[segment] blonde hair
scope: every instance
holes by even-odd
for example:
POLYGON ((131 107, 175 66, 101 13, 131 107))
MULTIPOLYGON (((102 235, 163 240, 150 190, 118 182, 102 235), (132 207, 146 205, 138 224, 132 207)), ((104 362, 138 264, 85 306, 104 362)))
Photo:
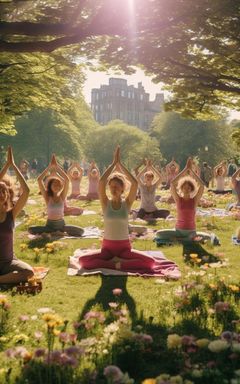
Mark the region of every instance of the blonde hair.
POLYGON ((7 199, 3 206, 3 207, 6 212, 11 209, 13 208, 14 204, 13 200, 14 198, 14 190, 13 188, 11 179, 8 177, 4 177, 0 182, 0 189, 1 187, 5 189, 7 193, 7 199))

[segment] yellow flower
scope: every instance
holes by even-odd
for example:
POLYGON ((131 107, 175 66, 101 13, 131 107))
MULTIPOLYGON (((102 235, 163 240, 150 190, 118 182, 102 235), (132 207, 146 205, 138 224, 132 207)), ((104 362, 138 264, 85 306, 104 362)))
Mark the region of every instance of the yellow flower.
POLYGON ((40 249, 36 247, 36 248, 33 249, 33 251, 37 254, 41 253, 40 252, 40 249))
POLYGON ((198 258, 198 254, 190 254, 190 258, 194 259, 197 258, 198 258))
POLYGON ((169 349, 172 349, 180 347, 182 344, 182 337, 177 334, 170 334, 172 335, 168 335, 167 341, 167 345, 169 349))
POLYGON ((141 383, 144 384, 156 384, 156 379, 149 378, 151 379, 146 379, 141 383))
POLYGON ((196 258, 198 259, 195 259, 196 263, 200 263, 202 260, 200 258, 196 258))
POLYGON ((54 329, 53 332, 54 335, 57 336, 61 333, 60 330, 54 329))
POLYGON ((26 249, 27 248, 27 244, 23 243, 21 244, 20 245, 20 250, 22 251, 26 249))
POLYGON ((239 292, 240 289, 239 288, 237 285, 230 285, 228 286, 231 291, 234 292, 239 292))
POLYGON ((210 341, 206 338, 201 338, 203 339, 198 339, 196 342, 196 343, 199 348, 203 348, 207 347, 210 341))

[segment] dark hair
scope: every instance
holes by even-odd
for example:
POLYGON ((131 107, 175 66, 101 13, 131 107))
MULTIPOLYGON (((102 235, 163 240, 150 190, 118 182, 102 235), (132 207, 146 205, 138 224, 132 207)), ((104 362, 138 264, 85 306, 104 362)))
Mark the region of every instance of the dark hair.
POLYGON ((51 186, 52 188, 52 183, 55 181, 59 181, 62 185, 62 183, 61 179, 60 179, 56 177, 51 177, 47 182, 47 187, 46 192, 49 197, 53 197, 53 194, 54 196, 51 186))
POLYGON ((179 180, 178 186, 178 190, 181 191, 182 191, 182 188, 184 184, 188 184, 190 186, 191 190, 191 192, 196 191, 197 189, 197 185, 195 181, 192 177, 188 176, 186 176, 184 177, 179 180))

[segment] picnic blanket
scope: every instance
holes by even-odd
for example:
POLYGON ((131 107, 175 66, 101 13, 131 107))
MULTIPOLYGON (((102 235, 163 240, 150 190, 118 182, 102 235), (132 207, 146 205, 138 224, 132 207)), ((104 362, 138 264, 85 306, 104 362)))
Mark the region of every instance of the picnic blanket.
POLYGON ((132 250, 135 252, 141 253, 154 259, 157 266, 156 270, 151 272, 133 271, 123 271, 118 269, 114 269, 100 268, 89 270, 82 268, 79 262, 80 258, 89 254, 94 253, 100 252, 100 250, 84 249, 77 249, 74 254, 69 260, 69 265, 67 274, 70 276, 80 276, 101 274, 105 275, 120 276, 118 275, 127 276, 160 277, 167 279, 171 279, 175 280, 180 279, 181 273, 178 267, 174 262, 167 259, 162 252, 158 251, 144 251, 132 250))

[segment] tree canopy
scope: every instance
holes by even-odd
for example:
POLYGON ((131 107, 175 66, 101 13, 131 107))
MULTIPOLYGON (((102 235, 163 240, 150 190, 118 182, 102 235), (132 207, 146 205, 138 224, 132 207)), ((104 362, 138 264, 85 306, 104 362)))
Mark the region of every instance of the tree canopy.
POLYGON ((136 166, 143 161, 143 158, 148 157, 158 163, 163 159, 159 150, 157 141, 153 138, 150 138, 148 134, 133 126, 129 126, 120 120, 113 120, 106 125, 95 129, 91 136, 90 134, 86 143, 85 150, 86 157, 90 160, 95 160, 100 167, 102 169, 110 164, 112 160, 113 149, 119 144, 121 148, 121 156, 126 165, 131 168, 136 166))
POLYGON ((239 2, 235 0, 131 0, 100 0, 96 1, 86 0, 51 0, 47 2, 43 0, 4 1, 0 3, 0 51, 16 53, 31 52, 52 52, 60 47, 72 45, 68 53, 84 57, 88 60, 99 60, 105 67, 119 68, 129 73, 133 71, 135 66, 141 66, 148 74, 153 76, 156 83, 162 82, 174 95, 165 107, 169 110, 177 110, 189 117, 203 117, 216 115, 216 105, 234 109, 240 109, 239 97, 240 91, 239 47, 240 37, 239 33, 240 11, 239 2))
POLYGON ((206 161, 211 165, 215 165, 225 159, 234 155, 235 151, 230 135, 233 128, 222 121, 206 121, 185 119, 176 113, 167 112, 156 115, 153 121, 151 136, 156 138, 158 141, 160 150, 163 156, 169 161, 174 157, 182 166, 185 165, 186 161, 189 156, 196 157, 201 161, 206 161))

